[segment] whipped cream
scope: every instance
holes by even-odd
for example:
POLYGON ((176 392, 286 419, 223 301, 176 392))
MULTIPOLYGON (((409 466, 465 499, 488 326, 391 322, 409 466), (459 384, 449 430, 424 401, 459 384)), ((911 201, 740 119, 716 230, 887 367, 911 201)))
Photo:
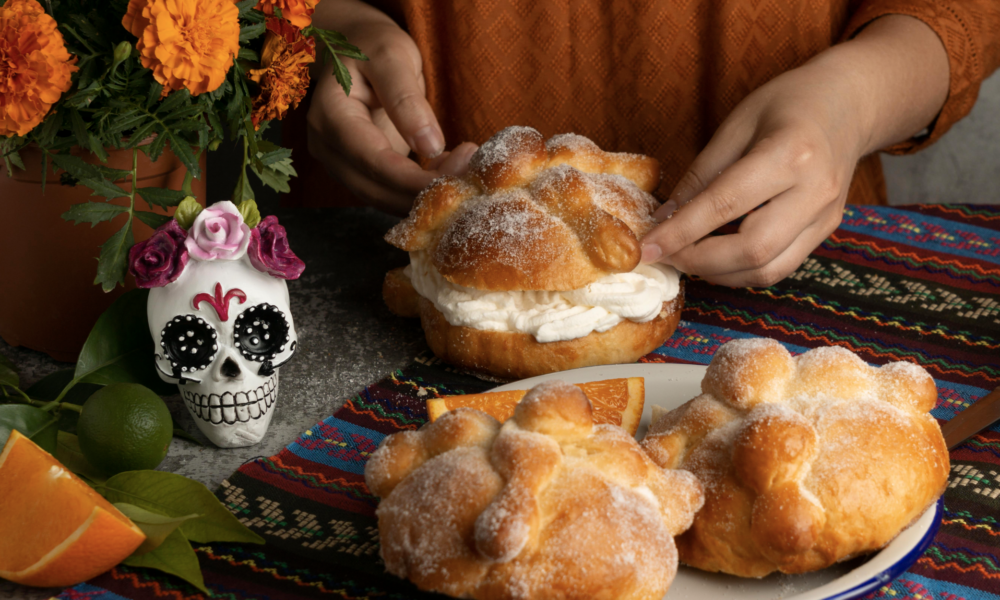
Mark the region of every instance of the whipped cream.
POLYGON ((639 323, 651 321, 661 312, 663 302, 673 300, 679 292, 679 273, 671 267, 659 264, 639 265, 632 272, 612 274, 579 289, 567 291, 484 291, 458 285, 448 281, 438 272, 425 252, 411 252, 411 263, 404 271, 419 294, 432 302, 450 324, 489 331, 529 333, 539 342, 551 342, 575 339, 592 333, 606 331, 626 319, 639 323))

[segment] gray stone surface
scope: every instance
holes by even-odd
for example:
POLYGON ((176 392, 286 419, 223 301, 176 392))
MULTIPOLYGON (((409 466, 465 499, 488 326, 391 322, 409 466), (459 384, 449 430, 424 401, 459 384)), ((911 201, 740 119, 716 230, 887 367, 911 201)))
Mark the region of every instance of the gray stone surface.
MULTIPOLYGON (((387 269, 407 263, 406 254, 384 243, 382 236, 396 220, 370 209, 277 210, 280 222, 287 228, 292 249, 306 262, 307 268, 301 279, 289 282, 292 309, 300 341, 295 359, 281 370, 277 410, 264 441, 254 447, 235 449, 217 449, 203 438, 177 395, 164 399, 183 428, 205 442, 205 447, 175 438, 160 469, 179 473, 202 482, 213 490, 243 463, 256 457, 273 455, 307 429, 335 411, 350 396, 401 366, 426 347, 419 321, 403 320, 389 313, 381 299, 381 281, 387 269)), ((11 347, 0 341, 0 353, 15 361, 25 386, 69 364, 59 363, 38 352, 11 347)), ((0 580, 0 600, 18 599, 37 600, 50 597, 59 590, 38 590, 25 588, 0 580)))

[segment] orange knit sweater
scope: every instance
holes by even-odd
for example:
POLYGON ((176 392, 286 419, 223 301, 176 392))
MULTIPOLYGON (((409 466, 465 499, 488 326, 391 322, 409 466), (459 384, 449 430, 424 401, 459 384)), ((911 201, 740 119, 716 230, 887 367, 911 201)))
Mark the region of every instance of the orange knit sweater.
MULTIPOLYGON (((606 149, 647 154, 662 161, 664 177, 658 196, 663 200, 729 112, 751 91, 841 40, 849 38, 874 19, 885 14, 907 14, 923 20, 941 37, 950 57, 951 81, 949 98, 928 135, 885 149, 893 153, 912 152, 933 142, 973 107, 981 81, 1000 64, 1000 0, 829 0, 808 2, 791 0, 401 0, 406 24, 423 57, 428 96, 451 146, 467 139, 480 144, 505 125, 530 125, 548 136, 567 131, 585 135, 606 149)), ((877 154, 859 162, 847 201, 858 204, 886 203, 885 184, 877 154)))
MULTIPOLYGON (((660 159, 665 176, 657 195, 663 200, 730 111, 750 92, 782 72, 795 67, 839 41, 850 38, 871 21, 886 14, 907 14, 926 22, 943 41, 950 59, 950 92, 944 107, 927 134, 884 150, 897 154, 917 151, 936 140, 973 107, 981 81, 1000 65, 1000 0, 395 0, 375 0, 406 27, 422 53, 429 100, 438 117, 450 148, 465 140, 481 143, 506 125, 531 125, 547 136, 570 131, 587 136, 607 150, 638 152, 660 159)), ((299 176, 284 204, 295 206, 352 204, 349 193, 337 189, 304 148, 304 109, 285 125, 286 142, 294 145, 299 176)), ((886 203, 885 183, 877 154, 858 163, 847 201, 858 204, 886 203)))

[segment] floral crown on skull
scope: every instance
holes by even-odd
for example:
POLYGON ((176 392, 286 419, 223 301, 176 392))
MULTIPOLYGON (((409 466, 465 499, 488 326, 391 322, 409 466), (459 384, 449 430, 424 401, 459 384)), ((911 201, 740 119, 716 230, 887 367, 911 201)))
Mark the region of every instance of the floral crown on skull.
POLYGON ((188 198, 178 207, 175 218, 158 228, 150 238, 134 245, 129 252, 129 271, 134 277, 138 288, 153 288, 167 286, 180 276, 191 257, 201 261, 228 260, 235 261, 247 256, 253 267, 276 278, 288 280, 298 279, 305 267, 304 262, 293 253, 288 244, 286 230, 273 215, 261 218, 254 201, 245 201, 238 207, 230 201, 220 201, 204 209, 192 198, 188 198))

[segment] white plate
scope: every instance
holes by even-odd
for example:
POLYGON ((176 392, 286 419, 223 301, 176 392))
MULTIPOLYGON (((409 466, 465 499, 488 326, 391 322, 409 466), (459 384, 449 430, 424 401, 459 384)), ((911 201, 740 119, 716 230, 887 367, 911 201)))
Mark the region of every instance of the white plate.
MULTIPOLYGON (((939 526, 941 506, 940 501, 931 507, 910 527, 877 554, 836 565, 821 571, 800 575, 773 575, 760 579, 746 579, 728 575, 707 573, 682 565, 666 598, 697 600, 845 600, 858 597, 873 591, 886 584, 907 569, 922 555, 932 540, 939 526)), ((700 386, 706 367, 695 365, 661 364, 629 364, 583 368, 530 378, 498 387, 494 391, 526 389, 546 380, 560 379, 574 384, 614 378, 641 377, 645 379, 646 399, 638 435, 642 439, 649 424, 653 404, 672 410, 700 393, 700 386)))

